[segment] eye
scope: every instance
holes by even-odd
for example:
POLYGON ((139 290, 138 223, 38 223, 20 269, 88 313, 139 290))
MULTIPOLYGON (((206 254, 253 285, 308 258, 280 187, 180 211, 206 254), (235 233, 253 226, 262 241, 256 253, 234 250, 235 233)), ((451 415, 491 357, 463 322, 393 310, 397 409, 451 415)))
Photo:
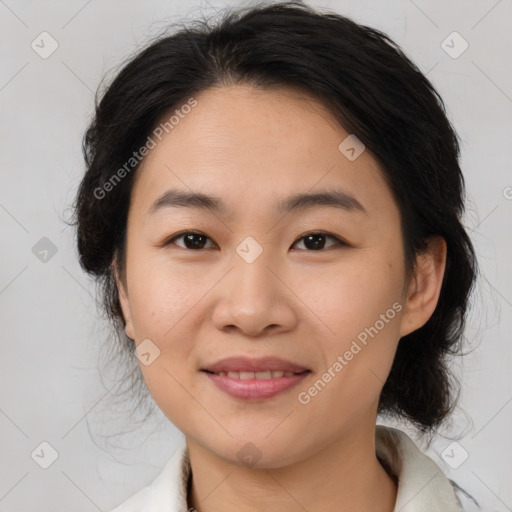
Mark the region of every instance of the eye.
POLYGON ((325 239, 329 239, 334 240, 335 243, 331 246, 347 246, 349 245, 336 236, 327 233, 319 232, 312 232, 314 233, 309 233, 302 237, 297 240, 294 245, 303 240, 307 249, 311 249, 313 251, 317 251, 321 250, 325 248, 325 239))
MULTIPOLYGON (((176 242, 178 240, 183 239, 183 245, 175 244, 185 249, 196 250, 200 250, 206 248, 213 248, 217 247, 212 240, 213 247, 204 247, 208 244, 206 242, 211 239, 206 235, 200 232, 187 231, 176 234, 162 245, 166 246, 176 242)), ((348 247, 348 244, 336 236, 322 232, 313 232, 305 235, 297 240, 293 245, 303 241, 307 250, 318 251, 325 249, 325 240, 330 239, 334 241, 333 245, 326 247, 328 248, 334 246, 344 246, 348 247)))
MULTIPOLYGON (((188 231, 178 233, 164 243, 165 246, 169 245, 179 239, 183 239, 185 244, 184 249, 196 250, 203 249, 205 245, 205 240, 212 240, 202 233, 198 232, 188 231)), ((181 245, 177 244, 179 247, 183 247, 181 245)))

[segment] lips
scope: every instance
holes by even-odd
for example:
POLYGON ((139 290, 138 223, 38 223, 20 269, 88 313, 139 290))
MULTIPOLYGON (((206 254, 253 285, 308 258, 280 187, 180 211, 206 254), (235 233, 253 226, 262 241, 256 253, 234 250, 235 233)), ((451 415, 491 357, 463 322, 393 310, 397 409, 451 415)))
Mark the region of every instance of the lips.
POLYGON ((224 372, 226 371, 216 372, 211 372, 220 376, 226 376, 230 378, 243 380, 258 379, 263 379, 263 380, 279 378, 284 377, 282 376, 289 377, 297 374, 293 372, 287 372, 277 370, 279 371, 267 371, 253 372, 241 371, 243 372, 232 371, 224 372))
POLYGON ((217 388, 234 398, 252 401, 259 401, 272 398, 296 386, 311 373, 309 369, 295 363, 275 357, 269 357, 254 359, 243 357, 237 357, 222 360, 207 366, 201 370, 217 388))
POLYGON ((239 357, 227 358, 206 366, 202 370, 212 373, 219 374, 224 374, 233 378, 249 379, 254 378, 258 378, 265 379, 281 377, 285 374, 291 375, 306 372, 307 368, 287 360, 274 357, 250 358, 241 356, 239 357))

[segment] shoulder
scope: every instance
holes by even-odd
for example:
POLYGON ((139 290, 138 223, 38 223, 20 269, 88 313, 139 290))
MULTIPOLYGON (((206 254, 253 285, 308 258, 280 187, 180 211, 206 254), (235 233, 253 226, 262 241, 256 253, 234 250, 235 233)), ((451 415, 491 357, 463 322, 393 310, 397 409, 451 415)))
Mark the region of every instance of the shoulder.
POLYGON ((427 512, 433 510, 442 510, 446 512, 472 512, 480 509, 470 507, 471 502, 467 493, 445 475, 441 469, 429 456, 424 453, 406 433, 398 429, 377 424, 376 433, 376 449, 377 455, 384 467, 398 479, 398 489, 395 509, 404 512, 427 512))
POLYGON ((150 484, 143 488, 116 507, 108 512, 179 512, 186 510, 187 488, 188 479, 190 472, 190 465, 186 445, 183 445, 175 452, 155 479, 150 484))
POLYGON ((483 510, 477 501, 465 490, 461 487, 455 482, 451 480, 449 480, 452 486, 457 497, 460 512, 483 512, 483 510))
POLYGON ((139 491, 135 494, 119 505, 110 511, 108 512, 138 512, 143 511, 146 505, 148 500, 149 490, 149 485, 139 491))

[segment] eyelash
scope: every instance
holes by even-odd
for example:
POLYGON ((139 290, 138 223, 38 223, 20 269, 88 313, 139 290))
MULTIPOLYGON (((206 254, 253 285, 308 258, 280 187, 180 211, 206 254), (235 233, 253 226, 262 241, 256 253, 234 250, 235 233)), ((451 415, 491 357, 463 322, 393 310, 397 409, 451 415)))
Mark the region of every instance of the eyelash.
MULTIPOLYGON (((336 243, 336 245, 323 249, 316 250, 301 249, 301 251, 312 252, 324 252, 328 249, 330 249, 337 246, 342 247, 351 247, 345 241, 336 236, 326 232, 318 231, 312 231, 314 232, 307 233, 296 240, 293 244, 294 245, 308 236, 315 235, 320 235, 333 239, 336 243)), ((170 238, 165 241, 162 245, 167 246, 171 245, 175 240, 182 238, 186 235, 201 235, 205 237, 210 240, 212 239, 202 232, 190 231, 183 231, 174 235, 170 238)), ((191 251, 200 251, 206 249, 190 249, 185 247, 177 246, 183 249, 191 251)))

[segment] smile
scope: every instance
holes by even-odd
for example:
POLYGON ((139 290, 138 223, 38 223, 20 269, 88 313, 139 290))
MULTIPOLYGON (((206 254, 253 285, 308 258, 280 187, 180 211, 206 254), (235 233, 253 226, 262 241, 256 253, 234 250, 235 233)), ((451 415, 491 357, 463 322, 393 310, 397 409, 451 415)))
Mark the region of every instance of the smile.
POLYGON ((290 377, 296 374, 294 372, 284 371, 262 371, 258 372, 242 371, 234 371, 222 372, 222 371, 217 373, 213 372, 215 375, 224 376, 234 379, 248 380, 253 379, 261 379, 265 380, 278 378, 285 377, 290 377))
POLYGON ((298 373, 280 371, 252 372, 223 372, 215 373, 203 370, 202 372, 215 387, 219 390, 233 398, 253 402, 266 400, 275 397, 296 386, 312 372, 308 370, 298 373))

